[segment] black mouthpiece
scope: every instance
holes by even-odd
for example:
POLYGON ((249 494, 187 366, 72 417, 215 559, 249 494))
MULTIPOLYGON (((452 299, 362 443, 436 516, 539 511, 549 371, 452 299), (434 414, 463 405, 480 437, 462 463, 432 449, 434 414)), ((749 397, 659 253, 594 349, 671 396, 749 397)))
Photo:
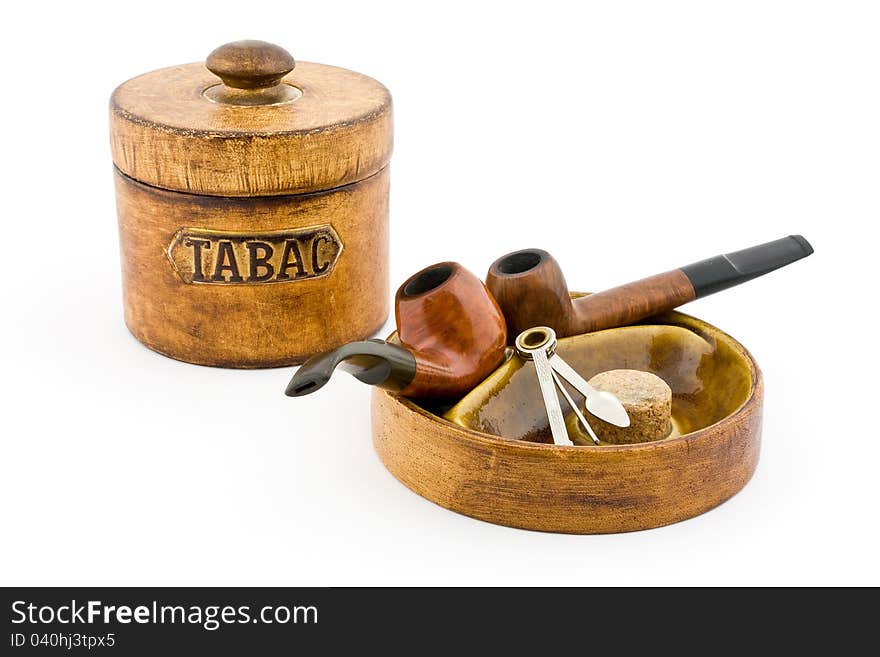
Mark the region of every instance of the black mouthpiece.
POLYGON ((681 268, 692 284, 698 298, 721 291, 758 277, 808 256, 813 253, 813 248, 805 238, 799 235, 793 235, 787 237, 739 251, 707 259, 681 268))
POLYGON ((306 361, 296 372, 287 386, 285 394, 291 397, 299 397, 316 391, 326 384, 338 366, 348 371, 364 383, 394 390, 401 390, 409 384, 415 375, 416 367, 415 360, 411 352, 404 348, 381 340, 368 340, 349 343, 335 350, 314 356, 306 361))

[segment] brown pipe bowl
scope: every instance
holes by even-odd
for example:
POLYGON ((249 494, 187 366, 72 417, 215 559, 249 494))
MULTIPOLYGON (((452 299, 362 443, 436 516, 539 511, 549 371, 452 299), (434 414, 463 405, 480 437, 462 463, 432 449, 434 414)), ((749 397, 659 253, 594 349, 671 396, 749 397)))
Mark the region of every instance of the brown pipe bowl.
MULTIPOLYGON (((665 359, 654 353, 657 368, 680 366, 682 379, 704 383, 688 392, 673 385, 673 404, 688 410, 696 428, 702 416, 707 424, 674 438, 633 445, 563 446, 506 438, 463 426, 433 414, 410 400, 376 388, 372 400, 372 429, 375 451, 391 473, 414 492, 450 510, 493 523, 532 530, 584 534, 626 532, 658 527, 700 515, 727 500, 744 487, 754 472, 759 457, 763 395, 761 371, 747 350, 730 336, 701 320, 673 311, 650 321, 652 325, 679 327, 702 339, 708 350, 697 359, 685 345, 664 344, 665 359), (735 407, 725 408, 718 396, 733 395, 735 407)), ((509 361, 469 395, 492 397, 509 361)), ((629 327, 582 336, 586 338, 617 332, 640 333, 629 327)), ((627 366, 626 362, 603 362, 604 369, 627 366)), ((465 413, 447 415, 467 425, 465 413)), ((480 405, 464 404, 472 410, 480 405)))

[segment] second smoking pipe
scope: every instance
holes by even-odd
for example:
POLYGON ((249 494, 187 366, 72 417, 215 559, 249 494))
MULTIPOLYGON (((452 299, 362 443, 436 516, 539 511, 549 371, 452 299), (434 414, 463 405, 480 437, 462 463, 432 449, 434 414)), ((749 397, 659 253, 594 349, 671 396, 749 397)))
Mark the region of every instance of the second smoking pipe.
POLYGON ((558 263, 547 252, 537 249, 527 249, 508 254, 495 261, 488 272, 486 283, 504 313, 509 335, 516 336, 523 330, 540 325, 553 327, 559 337, 574 335, 631 324, 656 314, 668 311, 693 300, 737 285, 789 264, 813 253, 813 248, 802 236, 794 235, 743 250, 715 257, 604 291, 571 300, 569 289, 558 263))
POLYGON ((507 337, 504 317, 499 307, 481 280, 457 263, 445 262, 429 267, 415 274, 398 289, 395 300, 395 312, 399 344, 376 340, 352 342, 332 351, 312 357, 301 366, 287 386, 286 395, 296 397, 316 391, 328 381, 337 366, 348 371, 363 382, 396 391, 408 397, 450 400, 462 397, 490 374, 503 361, 507 337))

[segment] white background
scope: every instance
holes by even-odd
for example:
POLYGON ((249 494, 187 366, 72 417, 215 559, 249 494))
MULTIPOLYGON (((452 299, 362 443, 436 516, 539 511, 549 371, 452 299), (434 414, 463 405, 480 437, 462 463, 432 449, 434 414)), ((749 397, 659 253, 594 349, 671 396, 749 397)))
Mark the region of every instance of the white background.
POLYGON ((880 439, 878 428, 877 258, 880 203, 880 13, 869 2, 625 2, 605 3, 159 2, 13 4, 4 9, 2 51, 2 239, 0 425, 0 583, 8 585, 677 584, 880 584, 877 491, 880 439), (482 276, 493 258, 516 248, 540 246, 555 254, 573 288, 595 290, 793 233, 803 233, 816 248, 812 257, 745 286, 693 303, 687 310, 730 332, 752 351, 766 376, 764 447, 756 475, 740 495, 701 517, 660 529, 625 535, 564 537, 493 526, 445 510, 409 492, 385 470, 370 447, 368 387, 343 374, 314 396, 292 400, 282 394, 292 370, 232 371, 186 365, 152 353, 134 340, 123 325, 116 223, 107 127, 107 99, 117 83, 148 70, 202 59, 217 45, 240 38, 259 38, 285 45, 297 58, 349 67, 374 76, 389 87, 395 99, 396 145, 392 168, 392 287, 423 266, 453 258, 482 276))

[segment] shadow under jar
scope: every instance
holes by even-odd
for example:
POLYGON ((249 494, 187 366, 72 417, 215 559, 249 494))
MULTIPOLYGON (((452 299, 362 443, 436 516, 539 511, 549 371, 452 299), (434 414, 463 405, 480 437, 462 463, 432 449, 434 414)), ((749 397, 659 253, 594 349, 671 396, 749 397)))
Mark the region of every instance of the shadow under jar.
POLYGON ((346 69, 294 60, 283 48, 256 40, 223 45, 202 62, 157 70, 129 80, 115 89, 110 102, 111 145, 114 164, 122 263, 125 321, 134 336, 151 349, 186 362, 223 367, 252 368, 298 364, 309 356, 373 334, 388 316, 388 166, 392 149, 392 101, 387 89, 374 79, 346 69))

